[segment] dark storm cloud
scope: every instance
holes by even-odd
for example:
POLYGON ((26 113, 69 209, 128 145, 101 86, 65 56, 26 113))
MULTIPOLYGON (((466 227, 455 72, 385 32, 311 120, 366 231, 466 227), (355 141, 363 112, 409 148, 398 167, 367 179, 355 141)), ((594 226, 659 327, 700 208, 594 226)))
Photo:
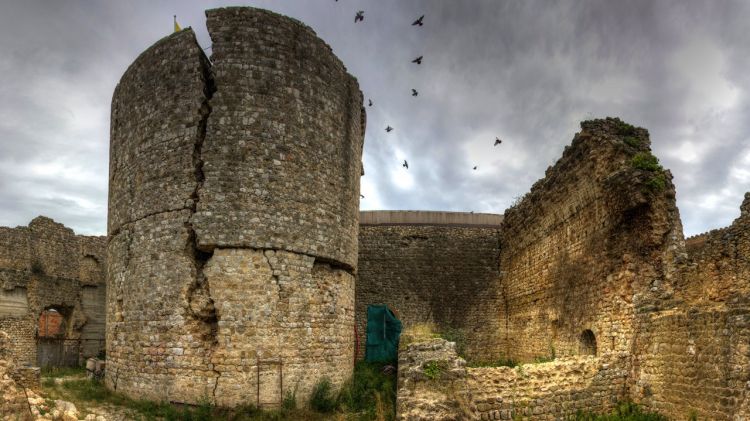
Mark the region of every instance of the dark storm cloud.
MULTIPOLYGON (((467 210, 501 213, 516 197, 522 196, 559 156, 585 118, 619 116, 650 131, 655 152, 673 172, 686 234, 726 225, 736 216, 743 192, 750 189, 750 71, 750 50, 747 29, 750 13, 747 2, 671 1, 480 1, 319 0, 246 2, 297 18, 314 28, 358 79, 365 97, 376 102, 368 111, 362 208, 467 210), (356 10, 365 10, 365 22, 353 23, 356 10), (426 14, 424 27, 411 27, 412 20, 426 14), (500 147, 492 147, 495 135, 505 140, 500 147), (410 62, 418 55, 425 55, 421 66, 410 62), (404 158, 411 164, 408 171, 400 166, 404 158), (383 131, 387 124, 396 128, 391 134, 383 131), (419 97, 411 97, 411 88, 419 90, 419 97)), ((37 214, 46 214, 83 233, 105 232, 109 110, 112 90, 129 63, 142 51, 171 30, 171 16, 176 13, 182 26, 193 26, 203 47, 210 47, 203 10, 222 5, 218 2, 140 2, 28 1, 0 5, 0 72, 9 76, 0 89, 0 225, 24 225, 37 214)))

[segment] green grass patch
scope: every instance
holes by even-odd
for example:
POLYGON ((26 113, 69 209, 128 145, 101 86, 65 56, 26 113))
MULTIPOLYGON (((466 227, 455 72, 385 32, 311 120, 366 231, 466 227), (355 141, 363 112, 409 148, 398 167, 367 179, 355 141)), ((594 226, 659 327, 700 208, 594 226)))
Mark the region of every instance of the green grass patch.
POLYGON ((42 367, 40 371, 42 377, 51 378, 55 378, 77 376, 84 376, 86 373, 86 369, 83 367, 55 367, 50 366, 46 367, 42 367))
POLYGON ((596 414, 588 412, 579 411, 575 416, 569 418, 570 420, 579 421, 668 421, 668 418, 655 412, 650 412, 644 411, 636 404, 629 402, 625 402, 619 404, 610 414, 596 414))
POLYGON ((363 361, 356 364, 353 375, 336 394, 329 380, 323 378, 315 388, 309 402, 310 408, 297 408, 296 393, 287 391, 283 398, 281 408, 274 410, 262 410, 250 404, 232 409, 213 407, 208 400, 198 406, 178 406, 165 402, 157 402, 134 399, 106 388, 102 382, 85 379, 69 379, 57 385, 52 377, 43 381, 44 395, 73 402, 84 416, 89 408, 104 406, 117 407, 126 412, 135 420, 196 421, 220 420, 235 421, 266 421, 299 420, 319 421, 328 420, 354 421, 395 420, 396 387, 396 375, 383 373, 383 363, 368 363, 363 361))

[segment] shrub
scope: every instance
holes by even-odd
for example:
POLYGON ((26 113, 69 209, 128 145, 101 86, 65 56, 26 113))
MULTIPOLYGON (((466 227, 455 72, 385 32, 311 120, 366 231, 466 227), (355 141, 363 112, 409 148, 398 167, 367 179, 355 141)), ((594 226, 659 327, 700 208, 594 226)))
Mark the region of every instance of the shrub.
POLYGON ((623 140, 626 144, 632 147, 636 148, 640 146, 641 144, 640 140, 636 137, 632 136, 626 136, 623 140))
POLYGON ((328 378, 324 377, 316 384, 310 398, 310 405, 314 410, 325 413, 329 413, 336 409, 336 399, 334 399, 330 380, 328 378))
POLYGON ((663 173, 659 173, 652 176, 646 183, 646 187, 650 190, 655 192, 662 191, 666 186, 666 178, 663 173))
POLYGON ((342 409, 365 414, 371 419, 378 419, 380 413, 384 413, 387 419, 395 418, 396 382, 395 376, 386 374, 382 370, 383 364, 360 361, 355 366, 353 376, 342 387, 338 400, 342 409))
POLYGON ((636 134, 637 134, 636 129, 635 127, 631 125, 620 120, 617 120, 617 124, 616 131, 617 129, 617 134, 624 136, 632 136, 636 134))
POLYGON ((654 155, 649 152, 640 152, 632 157, 631 164, 634 168, 647 171, 660 171, 663 169, 659 163, 658 159, 654 155))

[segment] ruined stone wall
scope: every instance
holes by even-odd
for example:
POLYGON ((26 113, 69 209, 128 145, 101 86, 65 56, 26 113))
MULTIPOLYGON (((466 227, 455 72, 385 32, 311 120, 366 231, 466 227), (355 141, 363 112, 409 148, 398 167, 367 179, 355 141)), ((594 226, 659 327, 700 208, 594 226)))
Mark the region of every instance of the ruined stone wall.
POLYGON ((617 403, 627 399, 626 377, 629 371, 629 355, 625 353, 619 355, 609 355, 605 358, 589 356, 566 357, 552 362, 522 365, 514 368, 504 367, 467 368, 467 383, 469 394, 480 418, 485 419, 527 419, 531 420, 548 419, 567 419, 574 416, 579 411, 598 413, 608 413, 617 403))
POLYGON ((697 305, 708 305, 731 304, 733 300, 750 298, 750 193, 747 193, 740 208, 741 214, 730 226, 687 239, 686 247, 689 258, 676 287, 680 296, 685 302, 697 305))
POLYGON ((586 121, 561 158, 516 206, 506 210, 501 235, 500 269, 502 274, 501 288, 507 299, 503 333, 506 337, 506 355, 516 360, 527 361, 542 357, 629 350, 632 344, 634 312, 634 301, 646 305, 669 293, 659 280, 670 275, 663 262, 672 258, 671 245, 681 242, 682 236, 670 174, 656 165, 642 166, 642 159, 651 162, 650 141, 646 130, 630 126, 616 119, 586 121), (592 332, 595 338, 596 352, 583 339, 592 332))
POLYGON ((96 321, 104 318, 103 293, 98 297, 99 309, 84 309, 82 305, 82 291, 86 289, 104 292, 106 288, 104 276, 106 239, 102 237, 78 236, 70 229, 46 217, 37 217, 26 227, 8 228, 0 226, 0 329, 10 334, 13 356, 20 363, 37 364, 36 338, 40 314, 46 309, 53 307, 61 311, 66 329, 62 336, 67 339, 83 339, 83 332, 88 332, 87 340, 82 343, 84 356, 96 355, 103 348, 104 326, 96 327, 96 321))
POLYGON ((278 405, 285 391, 296 392, 298 401, 305 402, 314 384, 327 376, 337 388, 351 374, 354 356, 354 274, 356 270, 359 182, 364 125, 362 98, 356 81, 312 30, 296 21, 251 7, 208 10, 208 29, 213 43, 210 63, 189 28, 164 38, 145 51, 127 70, 115 91, 112 106, 107 330, 108 344, 107 386, 127 394, 150 399, 197 403, 207 398, 224 407, 241 404, 278 405))
POLYGON ((688 258, 679 263, 680 275, 673 279, 675 304, 661 312, 646 313, 639 321, 639 333, 633 350, 634 362, 634 381, 632 398, 675 419, 683 419, 693 414, 701 419, 730 420, 750 416, 750 394, 747 386, 750 379, 750 276, 750 194, 746 194, 739 217, 728 227, 690 238, 686 242, 688 258))
POLYGON ((626 380, 629 370, 629 355, 625 353, 616 354, 610 353, 601 357, 585 356, 570 357, 546 363, 520 365, 514 368, 506 367, 466 367, 464 360, 458 357, 455 350, 455 344, 441 339, 403 345, 400 350, 398 372, 397 418, 403 420, 450 420, 454 419, 509 420, 526 419, 530 420, 565 419, 573 417, 578 411, 607 412, 618 402, 627 398, 627 385, 626 380))
POLYGON ((504 310, 503 302, 498 285, 499 225, 502 219, 499 215, 423 212, 419 218, 409 218, 412 212, 404 212, 399 218, 385 217, 386 212, 363 212, 359 238, 359 267, 356 292, 357 328, 359 336, 359 356, 364 357, 367 316, 367 306, 371 304, 386 304, 395 311, 406 329, 420 323, 434 323, 439 331, 450 329, 463 336, 467 347, 465 353, 468 358, 486 360, 497 358, 504 346, 500 344, 498 334, 504 310), (439 222, 439 217, 450 217, 456 219, 451 222, 439 222))

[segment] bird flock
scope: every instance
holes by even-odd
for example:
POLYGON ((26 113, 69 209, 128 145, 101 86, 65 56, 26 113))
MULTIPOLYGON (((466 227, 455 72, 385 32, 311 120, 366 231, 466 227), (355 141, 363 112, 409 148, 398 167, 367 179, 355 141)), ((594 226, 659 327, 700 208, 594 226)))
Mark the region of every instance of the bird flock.
MULTIPOLYGON (((365 11, 361 10, 356 12, 354 19, 354 23, 363 22, 365 18, 365 11)), ((425 15, 422 15, 412 22, 411 26, 423 27, 425 15)), ((411 61, 411 63, 418 65, 422 64, 424 56, 420 55, 411 61)), ((415 88, 411 88, 411 93, 412 97, 416 97, 420 94, 415 88)), ((496 136, 493 146, 497 146, 502 144, 502 140, 496 136)), ((401 166, 407 170, 409 169, 409 163, 405 158, 401 166)), ((389 133, 396 129, 387 124, 385 131, 389 133)), ((372 107, 374 103, 371 98, 368 98, 368 107, 372 107)), ((471 170, 477 170, 479 166, 475 165, 471 170)), ((365 196, 360 195, 362 199, 365 196)))

